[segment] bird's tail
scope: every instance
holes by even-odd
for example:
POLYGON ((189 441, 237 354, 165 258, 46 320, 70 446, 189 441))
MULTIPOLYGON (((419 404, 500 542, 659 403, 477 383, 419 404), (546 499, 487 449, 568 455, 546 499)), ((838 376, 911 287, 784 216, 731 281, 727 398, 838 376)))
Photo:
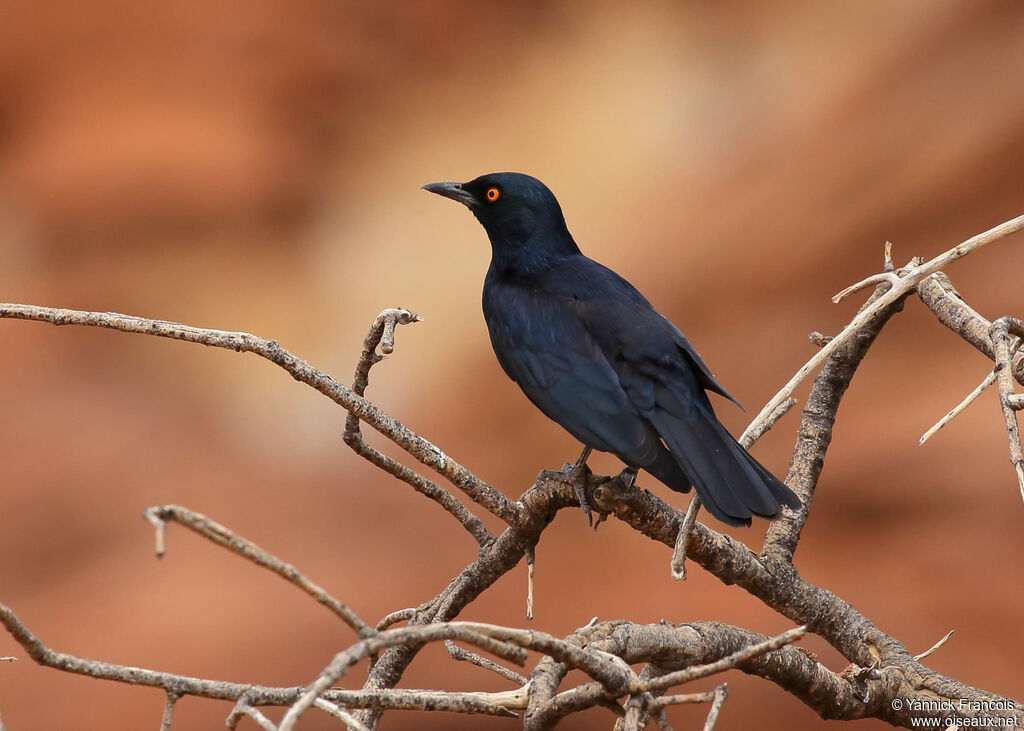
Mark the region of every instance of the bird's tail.
POLYGON ((674 490, 687 492, 692 482, 705 507, 721 522, 735 526, 749 526, 753 515, 768 518, 778 516, 781 504, 795 509, 801 505, 799 498, 738 444, 712 413, 697 407, 684 419, 660 408, 650 419, 679 467, 674 471, 664 458, 646 469, 674 490), (679 478, 680 467, 688 481, 682 484, 679 478))

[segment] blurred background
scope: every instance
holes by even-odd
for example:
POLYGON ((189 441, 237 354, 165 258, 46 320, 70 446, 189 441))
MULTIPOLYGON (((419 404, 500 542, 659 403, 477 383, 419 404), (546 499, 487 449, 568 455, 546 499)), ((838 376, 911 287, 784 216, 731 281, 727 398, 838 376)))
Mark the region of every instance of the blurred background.
MULTIPOLYGON (((830 295, 880 269, 886 239, 899 262, 936 253, 1024 211, 1024 7, 1015 0, 867 2, 343 2, 8 2, 0 26, 0 300, 129 313, 263 335, 348 382, 369 322, 386 306, 408 306, 425 320, 398 333, 396 352, 374 369, 369 398, 511 496, 523 492, 539 471, 575 458, 579 445, 535 410, 501 372, 490 350, 478 300, 490 252, 483 232, 465 209, 421 191, 419 185, 505 169, 533 173, 554 189, 583 251, 624 274, 683 329, 748 412, 716 400, 722 420, 736 433, 813 352, 809 331, 837 332, 865 295, 833 306, 830 295)), ((474 542, 442 510, 349 452, 340 439, 345 412, 254 356, 105 331, 5 321, 0 323, 0 596, 49 647, 81 656, 199 676, 272 685, 307 683, 354 636, 324 609, 271 575, 172 525, 165 559, 155 560, 144 507, 173 502, 201 511, 302 569, 370 621, 433 596, 477 553, 474 542)), ((911 300, 876 343, 846 397, 796 564, 805 578, 836 592, 918 653, 955 627, 957 634, 928 664, 971 685, 1022 697, 1024 516, 994 391, 920 448, 918 437, 981 381, 991 364, 911 300)), ((613 521, 595 535, 578 512, 565 511, 538 545, 535 628, 562 635, 592 619, 728 621, 772 635, 792 623, 696 568, 682 585, 668 580, 668 552, 613 521)), ((9 730, 156 728, 163 694, 39 668, 4 634, 0 654, 22 658, 0 666, 0 714, 9 730)), ((959 262, 948 273, 975 308, 989 318, 1023 313, 1024 239, 1017 235, 959 262)), ((734 672, 718 729, 815 728, 827 724, 778 688, 734 672)), ((404 678, 404 687, 505 690, 506 682, 433 649, 423 651, 404 678)), ((525 567, 520 566, 463 613, 462 617, 524 626, 525 567)), ((516 721, 393 712, 382 728, 516 728, 516 721)), ((794 410, 753 451, 775 473, 784 475, 799 416, 794 410)), ((177 706, 175 729, 218 728, 230 709, 225 703, 187 698, 177 706)), ((564 723, 570 729, 609 728, 612 716, 600 708, 564 723)), ((706 708, 677 708, 668 714, 677 728, 700 728, 706 708)), ((804 643, 835 671, 848 663, 813 637, 804 643)), ((767 525, 730 533, 757 548, 767 525)), ((335 721, 310 713, 302 728, 337 728, 335 721)), ((639 484, 685 505, 648 477, 639 484)), ((602 455, 594 468, 614 472, 616 460, 602 455)), ((345 684, 360 687, 364 665, 345 684)))

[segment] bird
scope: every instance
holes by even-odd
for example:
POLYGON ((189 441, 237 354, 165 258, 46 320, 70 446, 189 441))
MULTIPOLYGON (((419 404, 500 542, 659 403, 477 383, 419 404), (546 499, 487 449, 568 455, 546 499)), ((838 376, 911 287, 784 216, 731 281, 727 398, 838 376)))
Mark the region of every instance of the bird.
MULTIPOLYGON (((685 493, 693 486, 706 510, 727 526, 750 526, 752 517, 775 518, 783 505, 798 508, 801 500, 737 442, 716 417, 708 391, 740 403, 722 386, 683 333, 622 276, 584 255, 571 235, 556 197, 542 181, 519 172, 489 173, 463 183, 441 182, 424 185, 423 189, 466 205, 483 227, 491 244, 491 260, 483 284, 482 307, 491 343, 501 367, 539 410, 585 445, 576 467, 584 466, 592 449, 613 454, 633 470, 644 470, 672 490, 685 493)), ((591 517, 582 488, 577 488, 582 508, 591 517)))

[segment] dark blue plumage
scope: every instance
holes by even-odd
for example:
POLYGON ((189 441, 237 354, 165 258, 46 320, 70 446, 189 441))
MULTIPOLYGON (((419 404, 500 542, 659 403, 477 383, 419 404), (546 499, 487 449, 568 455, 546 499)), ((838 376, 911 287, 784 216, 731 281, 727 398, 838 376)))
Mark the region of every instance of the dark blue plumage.
POLYGON ((798 507, 799 499, 735 442, 715 416, 706 389, 736 401, 717 381, 685 336, 621 276, 583 255, 567 229, 557 198, 537 179, 516 173, 487 174, 467 183, 434 183, 424 188, 466 204, 483 225, 492 243, 492 258, 483 289, 483 309, 493 348, 502 367, 539 409, 587 446, 615 454, 630 466, 644 469, 674 490, 686 492, 692 483, 711 514, 729 525, 749 525, 752 515, 775 517, 781 504, 798 507))

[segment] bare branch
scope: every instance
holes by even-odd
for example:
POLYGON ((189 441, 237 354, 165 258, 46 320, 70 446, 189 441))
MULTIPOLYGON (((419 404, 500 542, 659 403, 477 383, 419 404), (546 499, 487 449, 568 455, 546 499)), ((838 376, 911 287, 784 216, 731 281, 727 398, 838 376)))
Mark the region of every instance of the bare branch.
POLYGON ((176 522, 209 540, 258 565, 268 569, 301 589, 344 621, 361 637, 373 636, 377 632, 368 625, 349 607, 332 596, 293 566, 280 560, 260 547, 201 514, 176 505, 150 507, 144 511, 144 515, 157 529, 157 557, 163 557, 163 526, 168 521, 176 522))
MULTIPOLYGON (((244 695, 249 706, 289 706, 306 690, 302 687, 272 687, 198 678, 81 658, 49 649, 25 627, 9 608, 0 603, 0 623, 39 665, 94 678, 159 688, 178 697, 187 695, 221 700, 238 701, 244 695)), ((508 710, 488 701, 488 697, 498 697, 503 694, 487 694, 429 691, 416 691, 383 689, 373 692, 337 689, 330 689, 323 694, 324 699, 349 708, 412 710, 427 710, 490 715, 510 715, 508 710)), ((478 634, 467 633, 467 641, 474 637, 484 644, 491 639, 478 634)))
POLYGON ((746 661, 796 641, 806 635, 807 627, 801 626, 790 630, 766 641, 748 647, 733 653, 713 663, 682 670, 640 682, 635 690, 645 692, 660 690, 716 674, 735 667, 746 661))
POLYGON ((526 608, 526 618, 532 621, 534 614, 534 598, 535 576, 536 557, 535 546, 530 546, 526 552, 527 568, 527 585, 526 608))
MULTIPOLYGON (((303 713, 311 706, 314 700, 345 674, 351 665, 368 656, 393 646, 420 646, 429 642, 451 639, 460 639, 493 652, 498 648, 485 640, 492 640, 547 654, 555 659, 581 670, 600 682, 614 695, 623 692, 630 684, 629 676, 613 663, 593 653, 543 632, 517 629, 475 622, 448 622, 387 630, 371 638, 367 638, 338 654, 286 713, 280 724, 281 731, 290 731, 303 713)), ((516 660, 516 655, 504 654, 505 659, 516 660)))
POLYGON ((470 651, 460 647, 450 640, 446 640, 444 644, 450 656, 457 661, 465 661, 477 666, 491 671, 522 686, 528 685, 529 679, 523 675, 470 651))
POLYGON ((924 652, 914 656, 915 661, 919 661, 929 656, 945 645, 954 633, 956 630, 950 630, 947 634, 938 641, 930 648, 924 652))
POLYGON ((229 731, 234 731, 241 720, 243 716, 248 716, 254 720, 260 727, 266 731, 277 731, 277 727, 263 714, 256 708, 249 704, 247 695, 243 694, 238 700, 226 720, 226 725, 229 731))
POLYGON ((313 706, 343 721, 350 730, 359 731, 370 731, 366 726, 359 722, 357 718, 339 706, 321 698, 315 701, 313 706))
POLYGON ((898 278, 894 273, 886 272, 872 275, 863 280, 844 289, 831 298, 833 303, 838 304, 849 295, 859 291, 869 286, 885 283, 892 285, 898 278))
POLYGON ((958 405, 952 409, 941 419, 923 434, 919 441, 919 445, 922 445, 936 433, 958 415, 989 387, 996 381, 996 372, 994 370, 989 372, 979 385, 969 394, 958 405))
MULTIPOLYGON (((801 422, 785 482, 800 497, 801 505, 796 509, 783 508, 781 516, 770 524, 761 552, 791 563, 804 525, 808 517, 815 489, 823 467, 826 452, 831 442, 832 431, 840 403, 858 367, 880 331, 893 315, 902 309, 905 297, 898 298, 880 310, 875 306, 887 296, 886 283, 879 285, 851 323, 842 331, 847 334, 845 342, 839 350, 833 347, 838 341, 834 338, 819 351, 819 355, 832 347, 832 352, 821 371, 816 377, 801 417, 801 422), (876 313, 858 330, 850 331, 851 326, 868 310, 876 313)), ((912 267, 918 260, 911 260, 912 267)))
POLYGON ((747 450, 768 431, 773 428, 777 421, 783 417, 798 401, 794 398, 790 397, 779 404, 774 411, 770 413, 767 417, 761 420, 755 420, 746 428, 737 441, 747 450))
POLYGON ((920 282, 949 264, 986 245, 1024 228, 1024 214, 975 236, 920 265, 911 267, 900 276, 885 293, 876 299, 871 306, 861 310, 854 319, 799 370, 790 380, 765 406, 754 420, 758 421, 765 418, 777 408, 813 370, 823 363, 837 350, 851 339, 870 321, 913 291, 920 282))
POLYGON ((686 576, 685 559, 690 537, 701 503, 699 496, 695 493, 692 497, 684 517, 680 524, 674 546, 673 553, 670 562, 670 573, 673 580, 684 580, 686 576))
MULTIPOLYGON (((939 272, 921 282, 917 290, 919 298, 933 313, 939 322, 957 334, 991 360, 996 359, 991 336, 992 323, 969 306, 953 285, 948 276, 943 272, 939 272)), ((1024 351, 1018 351, 1012 362, 1011 372, 1016 382, 1024 386, 1024 351)))
MULTIPOLYGON (((376 466, 410 485, 418 492, 433 500, 459 521, 482 547, 493 541, 493 537, 481 521, 447 491, 434 482, 392 459, 364 441, 360 428, 360 419, 352 412, 347 415, 343 437, 344 442, 358 454, 376 466)), ((355 372, 352 389, 356 395, 363 397, 369 381, 369 372, 372 366, 384 358, 375 351, 379 345, 383 353, 390 354, 394 348, 394 333, 397 325, 419 322, 421 318, 410 311, 399 309, 386 309, 378 315, 364 340, 362 353, 355 372)))
POLYGON ((651 704, 652 708, 658 708, 673 705, 690 704, 710 702, 715 698, 715 691, 708 691, 708 692, 684 694, 669 695, 654 699, 651 704))
POLYGON ((264 339, 248 333, 199 328, 171 322, 112 313, 103 313, 8 303, 0 303, 0 318, 19 319, 46 322, 56 325, 75 325, 101 327, 125 332, 162 337, 258 355, 286 370, 295 379, 313 388, 368 424, 422 463, 432 468, 466 493, 472 500, 509 524, 517 524, 521 518, 521 508, 510 501, 499 491, 485 483, 430 442, 416 434, 392 417, 330 376, 318 370, 281 347, 276 341, 264 339))
POLYGON ((171 731, 175 706, 176 702, 181 696, 173 691, 167 691, 165 695, 165 702, 161 722, 160 731, 171 731))
POLYGON ((399 622, 406 621, 414 617, 422 608, 404 608, 406 609, 397 610, 387 615, 379 621, 375 628, 379 631, 384 630, 399 622))
POLYGON ((728 689, 726 684, 722 684, 715 689, 712 704, 704 726, 703 731, 712 731, 715 725, 724 702, 728 696, 728 689))

